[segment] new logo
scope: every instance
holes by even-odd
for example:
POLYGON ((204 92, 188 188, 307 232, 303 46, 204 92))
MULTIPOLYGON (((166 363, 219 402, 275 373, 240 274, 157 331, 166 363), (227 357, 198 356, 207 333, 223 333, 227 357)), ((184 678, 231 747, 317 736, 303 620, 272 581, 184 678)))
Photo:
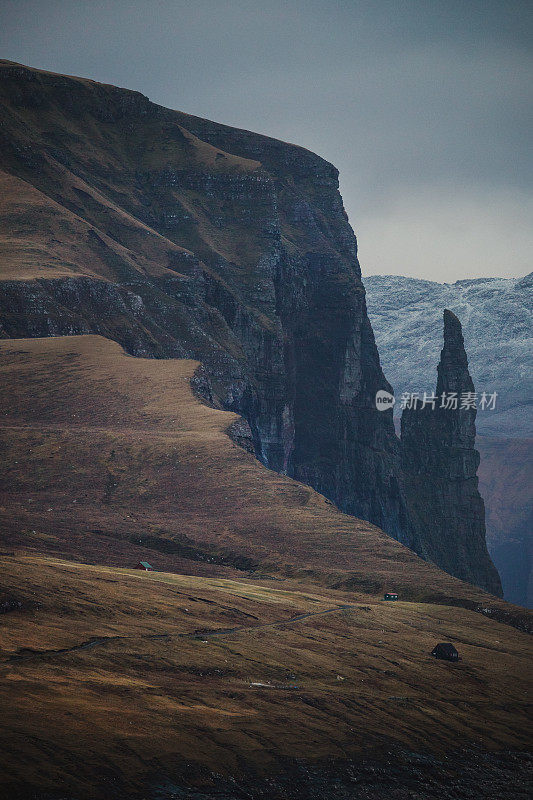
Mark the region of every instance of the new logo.
POLYGON ((394 395, 384 390, 380 390, 376 393, 375 400, 376 408, 380 411, 384 411, 390 409, 394 406, 395 402, 394 395))

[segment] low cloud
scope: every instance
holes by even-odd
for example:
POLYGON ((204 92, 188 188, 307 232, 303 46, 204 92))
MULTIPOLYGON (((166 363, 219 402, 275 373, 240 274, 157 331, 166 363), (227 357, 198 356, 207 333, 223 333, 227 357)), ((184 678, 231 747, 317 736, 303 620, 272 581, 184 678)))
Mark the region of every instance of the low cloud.
POLYGON ((533 195, 521 192, 488 188, 483 193, 467 192, 450 192, 448 187, 434 186, 415 192, 409 187, 397 192, 383 204, 373 206, 370 212, 361 214, 352 223, 358 235, 359 251, 363 274, 395 274, 446 282, 451 282, 468 277, 498 276, 513 277, 523 276, 533 270, 533 229, 531 223, 533 216, 533 195))

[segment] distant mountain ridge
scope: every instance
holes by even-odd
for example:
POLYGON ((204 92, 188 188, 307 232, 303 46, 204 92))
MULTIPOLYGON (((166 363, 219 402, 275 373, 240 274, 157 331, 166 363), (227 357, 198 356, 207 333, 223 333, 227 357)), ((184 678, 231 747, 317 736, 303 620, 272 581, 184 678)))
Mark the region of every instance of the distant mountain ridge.
POLYGON ((453 311, 461 321, 470 368, 476 391, 498 392, 495 411, 478 412, 476 423, 478 434, 519 437, 533 435, 531 392, 533 329, 533 272, 521 279, 485 278, 459 281, 449 284, 398 276, 369 276, 364 279, 369 316, 374 330, 383 369, 398 399, 402 392, 429 391, 434 387, 439 349, 442 313, 445 307, 453 311))

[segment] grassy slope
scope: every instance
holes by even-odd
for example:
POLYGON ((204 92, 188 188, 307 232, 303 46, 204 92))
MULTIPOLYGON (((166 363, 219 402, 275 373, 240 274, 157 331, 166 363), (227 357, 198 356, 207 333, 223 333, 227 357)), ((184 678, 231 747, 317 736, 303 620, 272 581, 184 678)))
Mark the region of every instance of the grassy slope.
POLYGON ((40 556, 6 558, 2 580, 29 608, 3 616, 1 703, 4 709, 1 749, 7 785, 21 777, 44 790, 61 787, 83 797, 91 786, 92 796, 109 797, 117 781, 125 795, 158 773, 179 777, 185 763, 188 780, 197 778, 203 769, 250 775, 276 766, 283 756, 306 758, 341 757, 400 744, 412 750, 447 750, 472 743, 491 748, 522 748, 527 745, 526 673, 529 653, 527 636, 468 611, 417 603, 384 604, 368 598, 344 598, 316 587, 297 591, 244 581, 146 573, 77 564, 40 556), (464 659, 457 666, 435 661, 428 654, 437 639, 454 640, 464 659), (239 629, 210 637, 208 630, 239 629), (291 618, 307 613, 316 615, 290 623, 291 618), (348 602, 351 607, 323 613, 348 602))
MULTIPOLYGON (((194 397, 189 381, 197 365, 195 361, 139 359, 126 355, 117 343, 94 336, 0 341, 2 381, 0 391, 2 448, 8 466, 0 483, 0 500, 7 544, 63 552, 74 540, 79 554, 90 556, 93 534, 104 541, 94 560, 127 567, 138 558, 136 552, 124 553, 124 543, 145 541, 175 555, 194 544, 200 553, 236 567, 260 565, 261 569, 314 579, 332 586, 341 581, 379 592, 392 584, 413 598, 443 596, 458 600, 482 600, 486 595, 432 567, 372 525, 341 513, 311 488, 261 467, 254 457, 235 445, 225 433, 238 416, 206 407, 194 397), (120 546, 120 562, 114 557, 116 543, 120 546), (157 535, 159 546, 148 537, 157 535), (241 563, 236 555, 250 560, 241 563)), ((154 565, 162 569, 169 564, 165 551, 153 554, 154 565)))
MULTIPOLYGON (((23 67, 25 75, 46 79, 44 85, 13 81, 5 76, 14 67, 10 62, 0 61, 0 115, 4 145, 0 165, 0 207, 5 225, 0 260, 0 280, 23 280, 85 275, 111 281, 138 274, 159 276, 175 274, 175 256, 192 250, 209 265, 223 258, 252 270, 264 241, 261 227, 247 220, 235 223, 242 215, 242 202, 237 193, 233 203, 214 196, 206 200, 205 191, 199 191, 180 178, 183 169, 189 178, 207 174, 223 180, 260 175, 260 163, 228 153, 199 139, 180 124, 187 116, 165 110, 165 119, 138 116, 133 123, 128 119, 101 118, 102 109, 111 110, 119 103, 115 87, 23 67), (180 216, 179 226, 160 217, 159 198, 180 216), (174 182, 161 181, 160 173, 170 169, 177 176, 174 182), (149 202, 145 195, 149 184, 151 197, 149 202)), ((135 103, 137 92, 121 92, 135 103)))
MULTIPOLYGON (((199 405, 189 389, 195 362, 129 359, 118 346, 96 337, 0 342, 0 451, 7 468, 0 477, 0 537, 4 551, 0 597, 16 609, 0 616, 3 784, 23 776, 31 784, 105 798, 119 785, 123 796, 147 773, 178 771, 184 760, 211 769, 248 772, 276 764, 282 755, 338 756, 399 741, 412 749, 443 748, 474 742, 497 748, 525 746, 524 685, 526 636, 461 606, 488 606, 516 621, 520 613, 429 566, 371 525, 343 515, 309 488, 263 468, 224 433, 235 416, 199 405), (427 654, 437 640, 456 640, 465 660, 456 667, 435 662, 427 654), (348 603, 357 607, 278 627, 251 628, 348 603), (247 627, 244 631, 204 640, 188 635, 197 629, 247 627), (413 602, 385 606, 376 598, 391 587, 413 602), (147 575, 124 570, 143 558, 165 572, 147 575), (70 652, 45 653, 90 643, 97 637, 121 637, 70 652)), ((239 265, 237 285, 258 285, 253 269, 264 242, 260 209, 257 224, 231 225, 243 208, 177 185, 161 189, 163 201, 191 219, 190 224, 149 226, 135 175, 184 166, 228 178, 258 174, 261 165, 203 143, 186 129, 195 119, 177 113, 164 124, 94 121, 95 96, 116 90, 74 78, 83 95, 80 106, 65 113, 49 91, 37 87, 38 105, 4 98, 4 132, 18 147, 16 158, 5 148, 6 172, 0 174, 0 209, 6 234, 0 259, 0 278, 22 280, 83 274, 109 281, 138 274, 175 274, 185 247, 214 269, 219 256, 239 265)), ((299 232, 282 219, 284 239, 297 246, 299 232)), ((148 210, 158 218, 157 202, 148 210)))
POLYGON ((29 784, 109 798, 113 786, 129 792, 150 774, 178 775, 185 762, 190 778, 203 768, 251 773, 275 766, 283 756, 338 757, 398 743, 413 749, 447 749, 475 743, 491 748, 522 748, 527 745, 526 679, 529 637, 459 605, 480 603, 504 610, 506 605, 426 564, 375 527, 339 513, 311 489, 263 468, 224 433, 235 415, 201 406, 189 387, 195 362, 131 358, 117 345, 98 336, 2 341, 2 452, 8 463, 1 487, 3 546, 2 599, 16 608, 0 616, 3 726, 4 785, 25 775, 29 784), (464 659, 458 666, 436 662, 427 654, 438 640, 455 641, 464 659), (148 549, 150 531, 172 546, 186 543, 190 557, 148 549), (392 586, 414 602, 383 604, 376 592, 392 586), (146 574, 128 570, 141 555, 165 572, 146 574), (259 564, 254 573, 235 567, 237 555, 259 564), (344 606, 350 607, 287 624, 295 616, 344 606), (214 638, 201 631, 239 628, 214 638), (457 607, 430 602, 439 595, 457 607))
MULTIPOLYGON (((261 256, 272 254, 272 221, 278 217, 286 250, 330 254, 346 234, 341 211, 333 221, 330 188, 320 197, 322 176, 313 174, 325 170, 330 181, 335 169, 304 149, 158 107, 137 93, 79 78, 58 75, 0 60, 0 208, 4 224, 0 253, 0 281, 87 277, 112 282, 130 282, 145 276, 172 277, 179 273, 190 274, 191 262, 185 257, 194 252, 204 271, 216 277, 252 309, 259 324, 268 328, 273 323, 261 287, 264 279, 261 256), (227 141, 227 150, 208 144, 187 128, 206 127, 206 136, 216 130, 222 144, 227 141), (313 203, 313 225, 301 224, 295 218, 295 208, 304 208, 313 203), (232 147, 245 151, 260 147, 262 161, 234 154, 232 147)), ((347 261, 353 266, 351 249, 347 261)), ((353 288, 352 275, 347 288, 353 288)))
POLYGON ((117 277, 111 266, 112 256, 102 257, 102 245, 122 264, 130 268, 132 273, 160 275, 167 271, 164 266, 168 261, 169 253, 181 254, 184 249, 174 245, 108 201, 105 197, 76 177, 64 175, 64 191, 71 192, 77 188, 93 198, 96 205, 117 225, 123 225, 130 247, 121 244, 80 215, 71 210, 27 182, 4 171, 0 171, 0 209, 4 225, 0 254, 0 275, 2 280, 29 280, 78 276, 82 275, 112 281, 117 277), (135 238, 143 241, 143 248, 135 248, 135 238))

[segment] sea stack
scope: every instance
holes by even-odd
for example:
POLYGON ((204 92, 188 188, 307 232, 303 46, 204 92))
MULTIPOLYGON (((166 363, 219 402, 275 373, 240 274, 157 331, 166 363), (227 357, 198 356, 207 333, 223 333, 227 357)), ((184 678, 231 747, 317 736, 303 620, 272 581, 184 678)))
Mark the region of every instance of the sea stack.
POLYGON ((477 585, 498 596, 502 595, 501 581, 487 551, 484 503, 478 489, 477 471, 480 458, 475 446, 476 427, 475 389, 469 370, 460 320, 450 310, 444 310, 444 343, 439 364, 435 400, 418 401, 417 406, 403 410, 401 422, 402 483, 407 498, 419 554, 453 575, 477 585))

